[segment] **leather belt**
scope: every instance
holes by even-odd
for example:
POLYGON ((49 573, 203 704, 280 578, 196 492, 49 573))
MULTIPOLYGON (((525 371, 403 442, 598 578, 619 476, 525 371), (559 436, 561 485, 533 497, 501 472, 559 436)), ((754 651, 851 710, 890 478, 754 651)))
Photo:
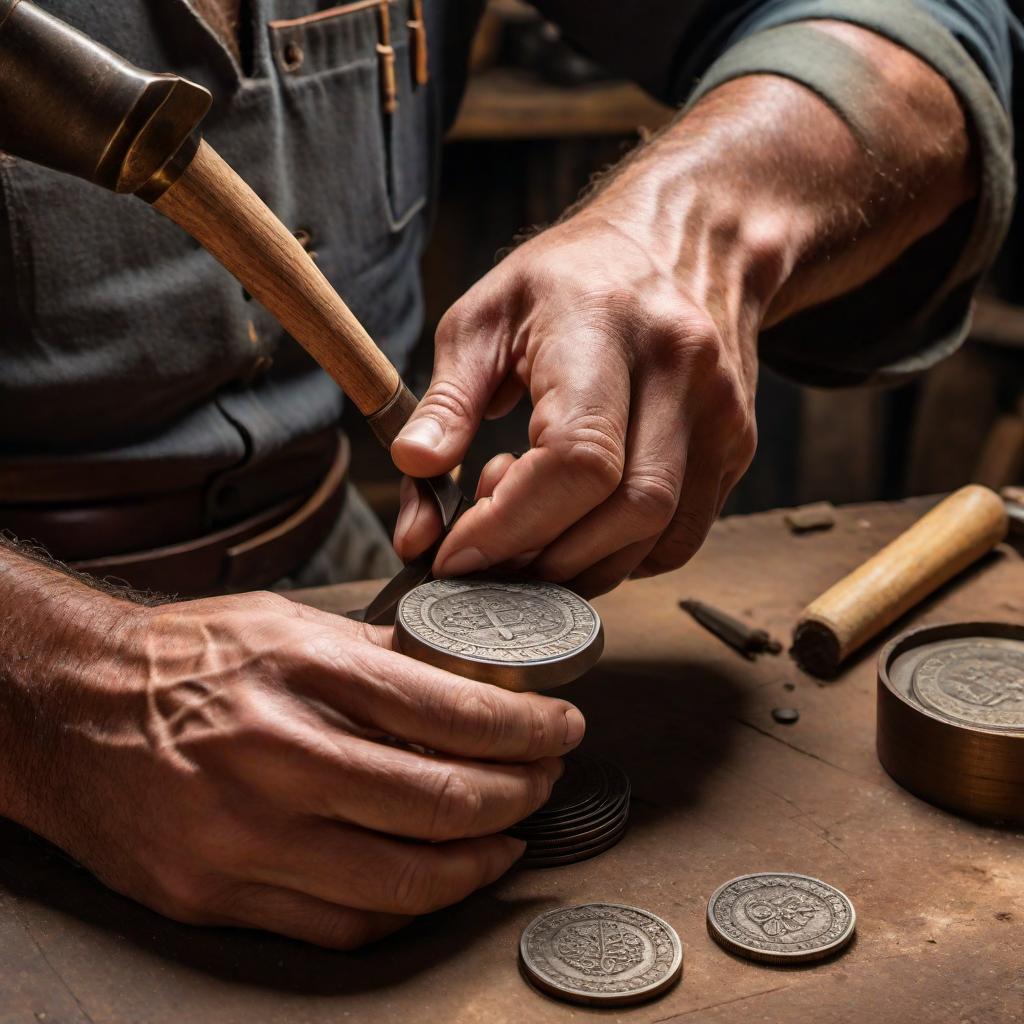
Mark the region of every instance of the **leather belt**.
POLYGON ((323 544, 339 516, 344 503, 349 459, 348 439, 339 434, 335 455, 325 475, 313 490, 278 503, 239 522, 199 537, 163 546, 109 556, 69 561, 70 567, 97 577, 114 577, 135 589, 189 597, 265 588, 298 568, 323 544))

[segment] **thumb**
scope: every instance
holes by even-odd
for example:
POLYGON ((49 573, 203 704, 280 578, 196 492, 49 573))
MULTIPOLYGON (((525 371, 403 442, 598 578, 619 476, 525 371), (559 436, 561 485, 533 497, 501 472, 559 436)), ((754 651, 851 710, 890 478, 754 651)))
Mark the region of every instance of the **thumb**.
POLYGON ((443 320, 437 334, 434 369, 430 385, 416 409, 391 446, 392 460, 402 472, 415 477, 427 477, 449 471, 462 462, 469 446, 478 429, 500 380, 493 349, 490 357, 482 351, 479 342, 482 332, 464 333, 446 329, 443 320))

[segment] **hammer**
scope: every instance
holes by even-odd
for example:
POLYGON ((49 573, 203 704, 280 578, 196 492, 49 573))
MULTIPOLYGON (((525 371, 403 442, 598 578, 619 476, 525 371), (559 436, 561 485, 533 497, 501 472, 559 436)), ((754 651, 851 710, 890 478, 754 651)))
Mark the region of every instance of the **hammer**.
MULTIPOLYGON (((202 137, 198 129, 213 100, 208 90, 177 75, 145 72, 27 0, 0 0, 0 151, 76 176, 116 192, 136 195, 188 232, 254 296, 327 372, 362 413, 386 450, 418 404, 416 398, 292 233, 202 137)), ((437 501, 446 533, 469 503, 452 477, 447 474, 423 481, 437 501)), ((402 585, 414 580, 413 570, 402 585)))

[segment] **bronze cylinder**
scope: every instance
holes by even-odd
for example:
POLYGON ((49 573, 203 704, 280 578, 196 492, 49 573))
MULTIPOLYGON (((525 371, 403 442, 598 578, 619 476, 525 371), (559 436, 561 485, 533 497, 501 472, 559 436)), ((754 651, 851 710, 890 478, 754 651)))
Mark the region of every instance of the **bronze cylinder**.
POLYGON ((883 648, 878 661, 876 742, 879 759, 886 771, 907 790, 935 805, 983 821, 1013 824, 1024 824, 1024 625, 976 622, 915 629, 901 634, 883 648))

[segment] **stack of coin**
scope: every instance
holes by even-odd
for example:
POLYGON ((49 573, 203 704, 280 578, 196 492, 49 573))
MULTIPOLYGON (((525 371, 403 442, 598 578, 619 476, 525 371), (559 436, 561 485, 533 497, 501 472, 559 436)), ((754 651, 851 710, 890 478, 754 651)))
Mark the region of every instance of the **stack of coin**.
POLYGON ((527 847, 521 863, 529 867, 546 867, 578 862, 599 854, 617 843, 626 830, 630 803, 630 783, 623 771, 613 764, 584 754, 575 753, 566 757, 566 772, 554 787, 550 799, 542 808, 510 829, 508 834, 527 842, 527 847))

